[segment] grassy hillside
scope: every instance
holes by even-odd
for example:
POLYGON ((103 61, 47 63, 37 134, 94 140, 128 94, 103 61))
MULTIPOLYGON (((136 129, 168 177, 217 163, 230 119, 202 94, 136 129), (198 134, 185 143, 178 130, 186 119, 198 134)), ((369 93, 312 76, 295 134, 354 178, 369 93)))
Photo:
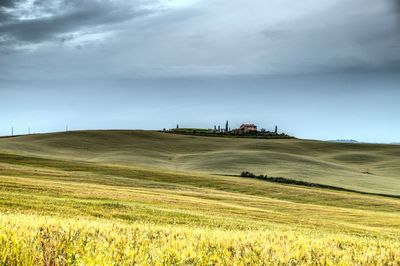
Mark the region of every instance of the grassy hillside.
POLYGON ((0 139, 0 150, 5 153, 63 159, 141 167, 155 169, 164 169, 182 172, 196 172, 208 174, 239 174, 243 169, 259 174, 265 174, 348 188, 360 191, 400 195, 400 145, 351 144, 301 140, 266 140, 235 138, 217 138, 176 135, 147 131, 84 131, 53 134, 35 135, 14 138, 0 139))
POLYGON ((266 262, 272 263, 299 264, 307 263, 318 264, 379 264, 400 263, 400 239, 400 200, 382 197, 343 192, 268 183, 262 181, 233 177, 181 174, 107 164, 48 159, 7 154, 1 154, 0 163, 0 260, 8 265, 37 264, 53 265, 74 264, 110 264, 115 261, 127 266, 133 263, 148 264, 223 264, 227 265, 266 262))
MULTIPOLYGON (((320 142, 293 140, 279 141, 220 139, 169 135, 154 132, 110 131, 64 133, 0 139, 0 262, 5 265, 129 265, 136 264, 163 265, 168 264, 195 265, 247 265, 256 264, 275 265, 279 263, 286 265, 308 264, 319 265, 400 265, 400 199, 347 192, 279 184, 231 176, 212 175, 208 173, 236 171, 240 168, 232 160, 240 161, 241 167, 261 167, 268 159, 258 153, 266 153, 280 158, 289 166, 284 169, 274 166, 277 172, 299 170, 302 164, 322 172, 326 163, 348 168, 348 175, 362 164, 350 162, 359 158, 346 158, 345 154, 357 153, 366 156, 386 156, 386 162, 368 160, 368 165, 385 172, 380 178, 390 180, 390 169, 396 169, 388 163, 396 160, 397 146, 331 144, 320 142), (213 153, 234 153, 231 157, 221 157, 219 165, 213 161, 213 153), (307 162, 291 161, 295 157, 307 162), (320 158, 313 158, 317 154, 325 154, 320 158), (339 163, 340 153, 344 162, 339 163)), ((397 185, 394 171, 393 186, 397 185)), ((375 190, 383 190, 383 185, 375 190)))

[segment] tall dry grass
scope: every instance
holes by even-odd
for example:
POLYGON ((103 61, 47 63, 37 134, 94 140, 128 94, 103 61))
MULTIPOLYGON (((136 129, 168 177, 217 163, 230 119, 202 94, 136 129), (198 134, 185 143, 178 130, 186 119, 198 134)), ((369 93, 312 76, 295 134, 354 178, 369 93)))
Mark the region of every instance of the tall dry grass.
POLYGON ((400 240, 357 236, 344 233, 336 234, 301 229, 295 230, 256 230, 248 231, 192 228, 175 226, 147 224, 130 224, 114 221, 83 219, 52 218, 36 215, 16 214, 0 215, 0 264, 5 265, 165 265, 400 265, 400 240))

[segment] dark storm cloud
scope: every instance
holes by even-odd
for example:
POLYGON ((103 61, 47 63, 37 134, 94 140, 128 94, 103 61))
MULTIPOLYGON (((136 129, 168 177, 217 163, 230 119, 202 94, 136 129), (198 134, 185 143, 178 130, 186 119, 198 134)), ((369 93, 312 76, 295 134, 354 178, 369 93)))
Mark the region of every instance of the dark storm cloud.
POLYGON ((396 12, 399 25, 399 32, 400 30, 400 0, 392 0, 394 8, 395 13, 396 12))
POLYGON ((400 0, 392 0, 396 9, 397 12, 400 12, 400 0))
POLYGON ((399 70, 400 58, 400 36, 397 31, 395 22, 400 6, 400 0, 386 0, 382 1, 368 0, 354 0, 350 1, 330 1, 332 5, 326 8, 308 15, 303 19, 298 19, 295 24, 287 22, 276 25, 270 30, 264 30, 260 33, 271 42, 278 44, 271 47, 280 50, 278 54, 285 54, 294 62, 299 61, 304 68, 308 65, 314 72, 330 73, 335 72, 343 73, 350 72, 370 72, 374 71, 387 72, 394 72, 399 70))
POLYGON ((184 77, 245 76, 364 72, 378 71, 385 72, 397 72, 400 59, 400 36, 398 26, 400 0, 302 0, 254 0, 245 3, 241 0, 223 0, 217 1, 195 0, 81 0, 22 0, 17 4, 11 1, 3 1, 0 31, 0 77, 49 78, 108 78, 115 79, 144 77, 148 78, 171 77, 184 77), (4 69, 6 62, 9 67, 4 69))
MULTIPOLYGON (((66 0, 54 8, 47 7, 52 1, 40 1, 33 2, 38 11, 37 18, 20 19, 16 16, 12 16, 4 12, 2 16, 0 14, 0 44, 2 39, 8 41, 7 44, 12 40, 16 42, 30 42, 35 43, 43 41, 52 40, 60 35, 82 30, 86 30, 87 28, 94 29, 109 25, 126 21, 141 16, 147 15, 149 11, 119 2, 88 0, 90 1, 76 1, 66 0), (46 13, 46 16, 42 16, 41 12, 46 13)), ((7 1, 1 4, 5 7, 12 8, 16 8, 15 1, 7 1)))
POLYGON ((7 13, 6 10, 7 8, 11 8, 15 7, 18 3, 20 1, 16 0, 1 0, 0 3, 0 23, 11 20, 14 17, 7 13))
POLYGON ((0 8, 2 7, 11 8, 9 7, 13 7, 20 1, 16 0, 1 0, 0 3, 0 8))

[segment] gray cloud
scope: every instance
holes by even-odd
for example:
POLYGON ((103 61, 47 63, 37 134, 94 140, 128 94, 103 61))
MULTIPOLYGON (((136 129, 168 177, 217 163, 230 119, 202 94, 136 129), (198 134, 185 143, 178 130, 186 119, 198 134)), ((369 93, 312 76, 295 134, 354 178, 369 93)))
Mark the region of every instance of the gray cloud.
POLYGON ((184 1, 180 5, 178 1, 158 0, 113 1, 108 0, 61 0, 58 5, 56 1, 34 1, 34 7, 24 9, 24 0, 17 5, 4 1, 4 16, 0 23, 0 46, 3 50, 0 62, 9 66, 0 72, 0 77, 20 77, 40 79, 75 78, 106 78, 111 79, 130 78, 187 77, 277 75, 379 71, 384 72, 398 71, 400 56, 398 25, 398 9, 400 0, 325 0, 306 0, 302 1, 288 0, 255 0, 245 3, 241 0, 226 0, 211 2, 203 0, 184 1))
POLYGON ((4 7, 9 8, 13 7, 20 1, 16 0, 2 0, 0 3, 0 7, 4 7))
POLYGON ((16 0, 4 0, 0 1, 0 23, 13 19, 13 16, 12 16, 8 13, 6 9, 10 8, 14 8, 18 3, 20 1, 16 0))
POLYGON ((392 0, 393 3, 396 9, 396 12, 400 12, 400 0, 392 0))
MULTIPOLYGON (((61 35, 77 31, 92 30, 100 29, 101 27, 130 20, 134 18, 147 15, 148 11, 142 8, 125 4, 122 2, 104 1, 88 0, 89 1, 64 0, 55 7, 51 7, 50 1, 35 1, 33 5, 37 12, 37 18, 20 19, 20 17, 3 14, 3 22, 0 26, 0 35, 6 40, 15 40, 15 42, 23 42, 34 43, 53 40, 61 35)), ((18 9, 18 6, 12 1, 7 1, 3 3, 3 7, 18 9)), ((9 45, 9 42, 5 44, 9 45)))
POLYGON ((398 28, 400 32, 400 0, 392 0, 393 5, 393 9, 397 16, 398 24, 399 27, 398 28))

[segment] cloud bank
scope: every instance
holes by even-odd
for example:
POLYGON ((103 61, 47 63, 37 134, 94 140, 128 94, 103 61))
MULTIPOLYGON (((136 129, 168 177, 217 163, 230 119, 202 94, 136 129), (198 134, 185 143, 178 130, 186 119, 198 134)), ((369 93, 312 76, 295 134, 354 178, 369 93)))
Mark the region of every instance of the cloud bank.
POLYGON ((237 0, 206 1, 202 0, 185 1, 175 0, 89 0, 85 1, 71 0, 1 0, 0 8, 0 79, 111 79, 189 77, 247 76, 363 72, 375 71, 388 72, 398 72, 400 63, 399 1, 395 0, 328 0, 324 1, 314 0, 256 0, 248 2, 237 0))

